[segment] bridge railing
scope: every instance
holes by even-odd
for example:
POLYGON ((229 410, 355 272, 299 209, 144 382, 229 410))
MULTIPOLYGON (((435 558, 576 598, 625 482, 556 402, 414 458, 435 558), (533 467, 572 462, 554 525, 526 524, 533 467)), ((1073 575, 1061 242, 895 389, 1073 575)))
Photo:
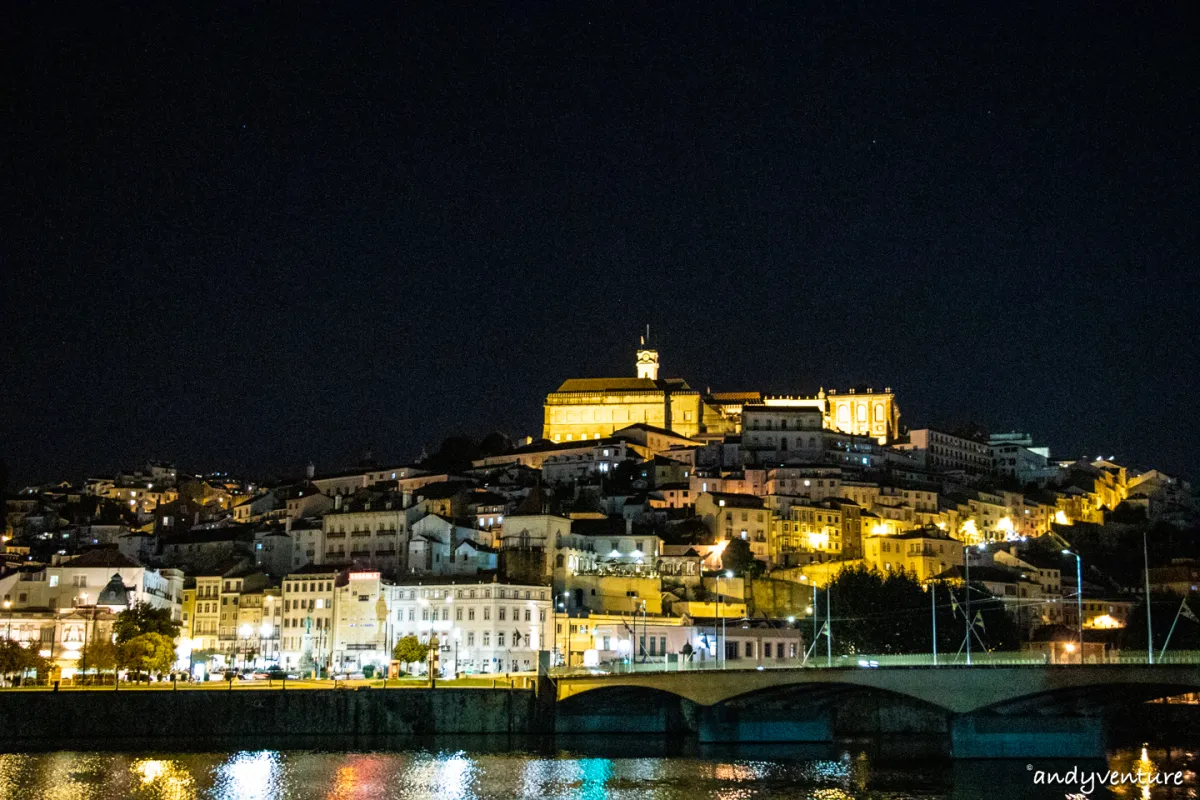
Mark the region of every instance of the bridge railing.
MULTIPOLYGON (((592 667, 557 667, 551 673, 556 676, 737 670, 822 669, 925 667, 968 667, 965 655, 939 655, 936 662, 931 654, 857 654, 835 657, 828 661, 824 658, 810 658, 806 663, 799 659, 758 659, 748 658, 730 659, 724 663, 717 659, 668 659, 661 656, 650 656, 636 662, 611 662, 592 667)), ((1016 667, 1079 666, 1078 662, 1050 662, 1044 654, 1018 651, 972 653, 970 667, 1016 667)), ((1100 659, 1088 658, 1082 666, 1107 665, 1147 665, 1146 653, 1142 652, 1111 653, 1100 659)), ((1178 651, 1155 657, 1154 663, 1166 666, 1200 664, 1200 651, 1178 651)))

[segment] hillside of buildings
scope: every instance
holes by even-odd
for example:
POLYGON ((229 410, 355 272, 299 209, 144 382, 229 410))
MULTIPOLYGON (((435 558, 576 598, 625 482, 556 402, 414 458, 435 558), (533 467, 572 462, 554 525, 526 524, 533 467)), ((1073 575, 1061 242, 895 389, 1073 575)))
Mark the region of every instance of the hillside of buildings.
MULTIPOLYGON (((544 426, 537 437, 451 437, 435 453, 401 464, 366 463, 346 470, 300 469, 292 479, 265 482, 226 474, 193 474, 163 461, 77 483, 16 487, 5 496, 3 571, 4 635, 50 660, 65 678, 79 671, 79 654, 89 641, 108 635, 121 612, 142 604, 166 610, 182 626, 177 645, 181 668, 213 672, 240 665, 344 673, 386 668, 405 637, 438 646, 440 670, 481 674, 534 669, 538 650, 550 650, 557 665, 582 666, 674 659, 801 660, 826 647, 838 654, 928 652, 930 611, 940 619, 939 647, 1026 650, 1060 661, 1146 647, 1145 600, 1150 591, 1156 648, 1200 581, 1200 529, 1191 485, 1178 477, 1101 458, 1057 458, 1035 433, 904 428, 894 392, 864 388, 806 396, 698 391, 681 379, 659 379, 657 352, 641 349, 634 378, 569 379, 546 397, 544 426), (979 626, 966 628, 965 608, 973 603, 979 626)), ((1171 648, 1200 644, 1200 626, 1184 615, 1171 648)))

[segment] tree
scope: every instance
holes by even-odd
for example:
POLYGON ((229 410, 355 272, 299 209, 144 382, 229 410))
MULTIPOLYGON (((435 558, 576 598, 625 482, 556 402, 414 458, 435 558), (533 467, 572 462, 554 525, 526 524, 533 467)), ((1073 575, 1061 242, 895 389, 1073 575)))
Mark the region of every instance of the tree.
POLYGON ((92 641, 88 642, 80 652, 79 669, 83 672, 94 671, 98 673, 106 671, 116 670, 118 659, 118 649, 108 637, 94 637, 92 641))
POLYGON ((416 636, 410 635, 401 638, 395 644, 392 655, 393 659, 403 664, 423 663, 426 659, 430 648, 428 644, 421 643, 416 636))
POLYGON ((37 651, 23 646, 15 641, 6 639, 0 642, 0 673, 7 678, 16 675, 23 675, 32 670, 39 676, 44 677, 48 676, 53 666, 50 660, 39 655, 37 651))
POLYGON ((160 633, 144 633, 128 640, 118 647, 118 665, 137 673, 144 672, 148 674, 169 672, 175 656, 173 640, 160 633))
MULTIPOLYGON (((1154 654, 1156 661, 1166 642, 1174 622, 1175 630, 1170 639, 1168 654, 1174 651, 1200 649, 1200 625, 1183 615, 1176 617, 1180 610, 1183 598, 1173 594, 1151 595, 1151 605, 1154 640, 1154 654)), ((1144 652, 1147 646, 1146 619, 1146 607, 1144 601, 1134 606, 1128 614, 1125 628, 1121 632, 1121 648, 1124 653, 1144 652)), ((1194 613, 1200 609, 1200 593, 1193 592, 1187 597, 1188 609, 1194 613)))
POLYGON ((118 646, 144 634, 159 634, 172 641, 178 637, 180 632, 180 624, 172 619, 169 609, 152 607, 148 603, 142 602, 118 615, 113 627, 118 646))
MULTIPOLYGON (((832 605, 834 650, 840 654, 903 654, 932 652, 931 591, 904 570, 885 573, 858 566, 843 570, 832 580, 827 591, 818 591, 815 613, 819 624, 824 622, 832 605)), ((982 643, 989 650, 1015 649, 1020 644, 1015 624, 1000 600, 991 597, 979 585, 972 586, 971 616, 981 615, 982 625, 976 624, 977 638, 972 639, 976 651, 982 643)), ((939 653, 951 657, 962 645, 967 630, 965 589, 938 583, 935 594, 939 653)))
POLYGON ((721 555, 722 565, 726 570, 731 570, 736 574, 741 574, 753 566, 754 558, 748 541, 739 537, 731 539, 721 555))

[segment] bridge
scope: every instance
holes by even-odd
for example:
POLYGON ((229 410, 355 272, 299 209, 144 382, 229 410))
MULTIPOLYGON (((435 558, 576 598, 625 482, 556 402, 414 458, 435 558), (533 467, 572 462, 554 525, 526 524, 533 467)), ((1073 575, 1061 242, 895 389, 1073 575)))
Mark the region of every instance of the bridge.
POLYGON ((556 678, 556 730, 560 732, 692 732, 703 741, 830 741, 837 735, 926 733, 949 734, 952 754, 958 757, 1087 757, 1104 753, 1104 715, 1116 707, 1200 690, 1200 665, 1097 664, 1089 665, 1036 666, 785 668, 639 672, 593 675, 566 675, 556 678))

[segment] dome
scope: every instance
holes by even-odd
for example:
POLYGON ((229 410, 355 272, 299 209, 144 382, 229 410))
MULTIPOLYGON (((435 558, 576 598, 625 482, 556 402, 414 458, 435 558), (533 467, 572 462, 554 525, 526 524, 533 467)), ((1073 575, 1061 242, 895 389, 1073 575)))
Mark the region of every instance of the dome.
POLYGON ((114 574, 108 583, 100 593, 97 600, 96 605, 105 606, 114 606, 127 607, 130 605, 129 600, 128 590, 119 574, 114 574))

